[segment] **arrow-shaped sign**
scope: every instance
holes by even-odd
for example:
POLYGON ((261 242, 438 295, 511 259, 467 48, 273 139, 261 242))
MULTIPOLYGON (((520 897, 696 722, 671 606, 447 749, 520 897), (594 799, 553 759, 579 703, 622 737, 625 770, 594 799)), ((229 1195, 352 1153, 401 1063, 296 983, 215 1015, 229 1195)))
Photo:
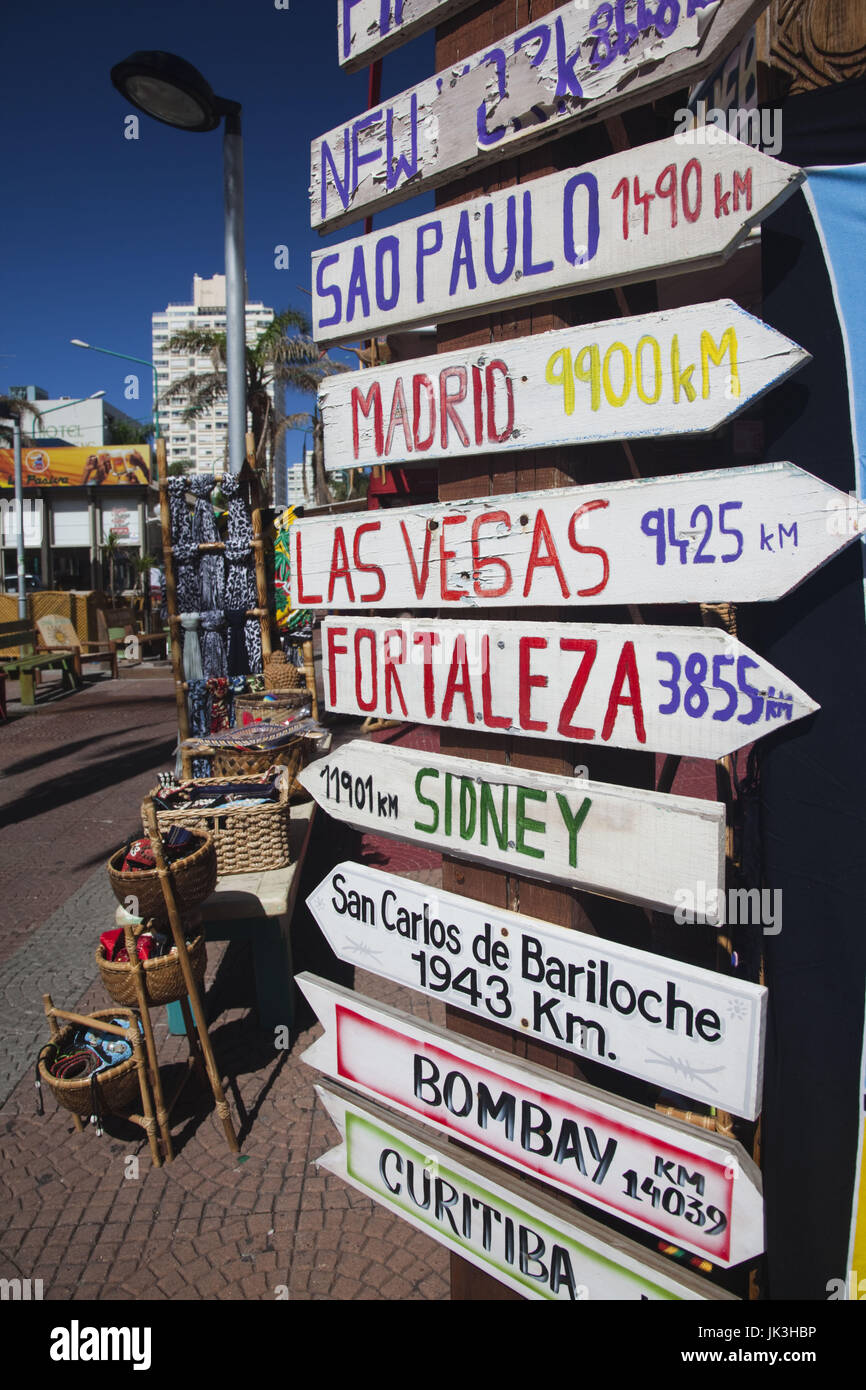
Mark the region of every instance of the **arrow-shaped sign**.
POLYGON ((332 469, 388 463, 427 465, 432 460, 619 439, 705 433, 718 428, 808 361, 810 354, 730 301, 724 300, 629 318, 606 321, 331 377, 318 390, 324 424, 326 465, 332 469))
POLYGON ((764 1248, 760 1172, 738 1142, 705 1133, 684 1122, 662 1119, 656 1112, 477 1042, 472 1042, 309 974, 296 979, 326 1030, 302 1056, 303 1062, 371 1097, 526 1174, 726 1267, 760 1254, 764 1248))
POLYGON ((791 463, 777 463, 512 495, 461 500, 350 516, 301 519, 291 531, 293 578, 298 605, 352 609, 459 609, 510 606, 575 606, 767 601, 788 593, 866 528, 866 507, 791 463))
POLYGON ((364 830, 371 830, 516 872, 671 912, 685 903, 710 901, 707 920, 717 925, 722 919, 717 903, 723 887, 725 814, 720 803, 530 771, 356 740, 315 761, 299 774, 299 780, 328 814, 364 830))
MULTIPOLYGON (((799 187, 803 173, 718 131, 714 145, 704 144, 704 128, 633 149, 425 215, 313 254, 314 336, 321 345, 352 341, 403 326, 470 316, 518 304, 700 269, 720 263, 740 245, 748 231, 799 187)), ((611 363, 611 382, 624 394, 616 363, 611 363)), ((419 441, 433 432, 420 426, 419 441)))
POLYGON ((306 900, 337 958, 531 1038, 540 1040, 659 1086, 752 1119, 760 1112, 766 990, 761 986, 431 888, 363 865, 346 862, 337 865, 306 900))
POLYGON ((311 224, 322 229, 337 227, 460 176, 466 169, 501 160, 620 111, 689 85, 730 52, 765 5, 767 0, 664 0, 617 0, 616 5, 568 4, 542 18, 313 141, 311 151, 311 224))
POLYGON ((470 4, 473 0, 337 0, 339 61, 344 70, 351 73, 379 59, 397 47, 444 21, 470 4))
MULTIPOLYGON (((329 616, 323 624, 323 672, 328 710, 458 728, 717 759, 819 709, 817 703, 768 663, 722 629, 589 623, 527 623, 446 619, 399 620, 329 616)), ((536 563, 556 569, 552 555, 541 546, 536 563)))
POLYGON ((561 1199, 532 1189, 502 1168, 435 1143, 431 1131, 407 1121, 398 1122, 375 1104, 363 1103, 329 1087, 315 1087, 343 1141, 316 1162, 402 1219, 530 1300, 731 1300, 735 1296, 650 1252, 633 1241, 582 1215, 561 1199))

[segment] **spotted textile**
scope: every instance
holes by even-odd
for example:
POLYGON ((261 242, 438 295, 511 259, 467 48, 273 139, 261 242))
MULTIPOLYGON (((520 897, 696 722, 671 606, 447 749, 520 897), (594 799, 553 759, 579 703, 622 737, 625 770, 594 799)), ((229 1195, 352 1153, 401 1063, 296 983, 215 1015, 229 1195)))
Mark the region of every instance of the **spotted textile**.
MULTIPOLYGON (((212 505, 210 500, 215 484, 214 475, 204 474, 191 477, 188 481, 188 488, 197 498, 192 520, 192 538, 197 545, 214 543, 219 540, 212 505)), ((223 608, 225 593, 225 561, 222 553, 199 553, 198 570, 202 610, 207 611, 223 608)))
MULTIPOLYGON (((191 733, 202 738, 210 732, 210 694, 207 681, 201 679, 189 681, 188 702, 191 733)), ((193 758, 192 763, 193 776, 210 776, 211 760, 207 758, 193 758)))
MULTIPOLYGON (((229 504, 228 517, 228 537, 225 550, 227 569, 225 596, 226 615, 230 630, 229 651, 229 674, 242 674, 239 670, 233 668, 231 655, 233 614, 246 613, 257 606, 257 599, 252 550, 252 523, 248 507, 241 493, 239 479, 234 474, 224 474, 222 480, 221 489, 229 504)), ((245 623, 246 673, 262 672, 261 626, 258 618, 248 618, 245 623)))
POLYGON ((206 679, 223 678, 228 675, 226 645, 224 632, 226 624, 225 617, 221 610, 214 610, 201 613, 202 629, 201 654, 203 674, 206 679))
POLYGON ((186 478, 170 478, 167 485, 169 501, 171 542, 176 586, 178 611, 182 613, 197 612, 200 608, 200 593, 197 572, 198 549, 193 539, 190 514, 186 502, 187 482, 186 478))
POLYGON ((210 694, 210 707, 209 732, 214 733, 229 729, 231 725, 231 712, 232 694, 229 689, 229 684, 226 677, 214 679, 209 679, 207 683, 210 694))

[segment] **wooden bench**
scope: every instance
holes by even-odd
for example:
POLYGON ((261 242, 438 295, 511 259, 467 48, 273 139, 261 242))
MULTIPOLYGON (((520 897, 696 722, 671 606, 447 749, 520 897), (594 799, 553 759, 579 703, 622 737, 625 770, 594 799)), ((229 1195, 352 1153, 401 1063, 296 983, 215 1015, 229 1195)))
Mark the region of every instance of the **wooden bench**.
MULTIPOLYGON (((36 683, 40 671, 44 669, 61 669, 63 689, 78 689, 80 675, 75 652, 70 649, 56 649, 49 652, 36 652, 38 634, 35 629, 29 627, 26 619, 13 622, 0 623, 0 647, 18 647, 20 653, 14 659, 0 655, 0 670, 4 679, 4 697, 5 693, 5 678, 18 679, 20 683, 21 704, 35 706, 36 683)), ((3 703, 3 714, 6 718, 5 697, 3 703)))
POLYGON ((76 676, 82 678, 82 661, 100 664, 109 663, 112 678, 118 679, 118 669, 116 644, 110 642, 104 647, 99 643, 81 641, 75 628, 69 619, 55 614, 50 614, 37 619, 37 628, 44 651, 57 653, 64 649, 67 656, 71 653, 74 659, 74 668, 76 676))

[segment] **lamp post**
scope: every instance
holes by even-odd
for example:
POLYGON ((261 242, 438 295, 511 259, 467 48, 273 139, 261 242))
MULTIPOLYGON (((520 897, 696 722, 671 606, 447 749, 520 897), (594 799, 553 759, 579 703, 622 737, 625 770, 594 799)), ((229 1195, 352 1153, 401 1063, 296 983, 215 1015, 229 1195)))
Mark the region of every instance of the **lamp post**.
POLYGON ((223 159, 224 169, 226 309, 226 358, 228 405, 229 466, 232 473, 240 472, 245 458, 246 408, 246 347, 244 253, 243 158, 240 103, 218 97, 195 67, 176 55, 160 51, 137 51, 111 69, 111 80, 127 101, 149 116, 175 128, 196 132, 211 132, 224 119, 223 159))
POLYGON ((155 438, 159 438, 158 398, 158 390, 157 369, 154 363, 131 355, 107 349, 91 344, 79 339, 71 339, 70 344, 83 349, 91 350, 149 367, 153 375, 153 422, 155 438))

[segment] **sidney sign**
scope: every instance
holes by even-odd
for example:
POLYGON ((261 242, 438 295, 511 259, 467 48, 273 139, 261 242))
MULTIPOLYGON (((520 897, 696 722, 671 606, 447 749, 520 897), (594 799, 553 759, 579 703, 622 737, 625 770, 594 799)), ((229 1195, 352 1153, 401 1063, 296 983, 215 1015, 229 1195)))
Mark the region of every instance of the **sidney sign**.
POLYGON ((727 299, 634 317, 608 321, 331 377, 318 390, 325 431, 325 456, 331 468, 382 464, 427 464, 430 460, 621 439, 704 433, 715 430, 811 359, 807 352, 727 299))
POLYGON ((687 1123, 664 1119, 654 1112, 480 1043, 472 1042, 311 975, 302 973, 296 979, 326 1030, 301 1059, 309 1065, 383 1103, 564 1192, 726 1267, 760 1254, 763 1249, 763 1208, 759 1171, 738 1142, 703 1133, 687 1123))
POLYGON ((721 262, 737 248, 750 230, 796 190, 804 176, 800 170, 763 154, 719 131, 714 145, 703 144, 703 129, 631 149, 575 169, 561 171, 371 233, 313 254, 313 318, 315 339, 322 345, 352 341, 413 324, 462 318, 511 306, 704 268, 721 262))
MULTIPOLYGON (((703 883, 720 892, 701 896, 713 904, 723 896, 725 811, 719 803, 549 774, 356 740, 311 764, 299 774, 299 780, 327 813, 363 830, 372 830, 495 867, 671 912, 683 902, 683 891, 703 883)), ((722 919, 717 915, 708 918, 715 926, 722 919)))
MULTIPOLYGON (((620 624, 523 622, 330 617, 321 625, 326 706, 330 711, 401 719, 446 727, 606 745, 613 747, 717 759, 819 709, 817 703, 762 658, 721 629, 620 624)), ((541 548, 536 562, 555 569, 553 557, 541 548)))
POLYGON ((733 1295, 650 1252, 633 1241, 582 1215, 562 1200, 531 1189, 498 1166, 431 1142, 431 1132, 406 1120, 399 1123, 379 1107, 319 1085, 316 1089, 341 1135, 341 1144, 316 1162, 439 1243, 530 1300, 667 1300, 734 1299, 733 1295))
MULTIPOLYGON (((471 166, 488 164, 684 86, 710 70, 728 53, 766 4, 764 0, 618 0, 614 3, 569 4, 313 141, 311 149, 311 224, 322 229, 335 228, 455 178, 471 166)), ((362 6, 369 38, 394 36, 390 0, 355 0, 362 6)), ((396 0, 397 8, 420 12, 445 8, 425 0, 396 0)), ((345 13, 352 5, 343 0, 342 56, 347 54, 347 35, 360 30, 345 13)))
POLYGON ((451 501, 350 516, 301 519, 292 530, 292 565, 300 604, 341 609, 456 609, 528 605, 555 606, 743 602, 774 600, 791 590, 857 536, 866 522, 866 506, 853 504, 861 519, 853 526, 839 525, 843 511, 850 521, 851 498, 790 463, 777 463, 504 496, 451 501))
POLYGON ((346 72, 353 72, 380 58, 405 42, 439 24, 470 4, 473 0, 337 0, 339 62, 346 72))
POLYGON ((753 1120, 760 1111, 767 990, 761 986, 418 884, 367 866, 345 862, 336 866, 306 900, 334 953, 344 961, 510 1029, 659 1086, 753 1120))

